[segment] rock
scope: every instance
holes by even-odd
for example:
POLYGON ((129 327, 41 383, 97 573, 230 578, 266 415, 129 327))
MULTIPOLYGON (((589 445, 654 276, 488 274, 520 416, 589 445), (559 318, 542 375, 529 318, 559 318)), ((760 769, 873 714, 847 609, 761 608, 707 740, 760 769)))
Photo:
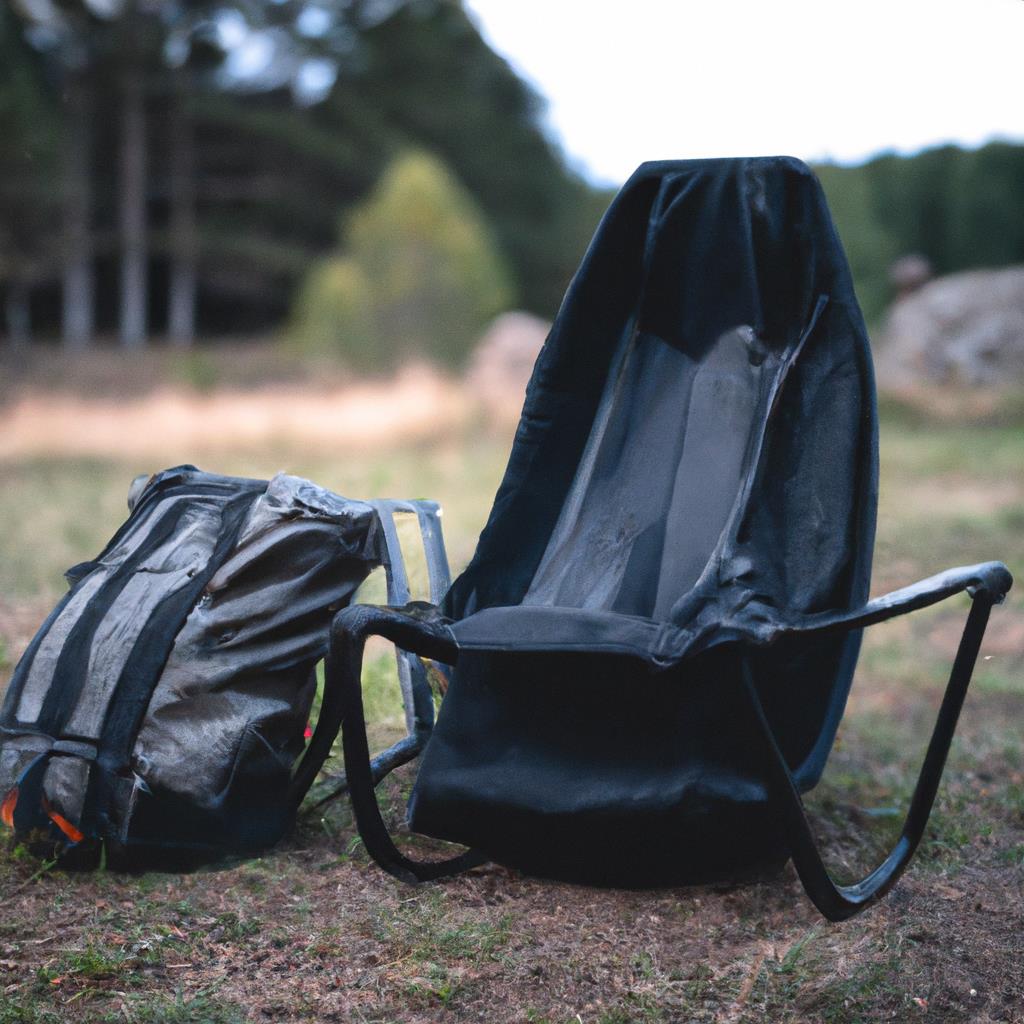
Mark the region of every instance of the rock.
POLYGON ((1000 269, 962 272, 935 279, 893 304, 876 352, 879 378, 883 384, 901 385, 921 381, 952 384, 985 385, 1024 383, 1024 267, 1018 266, 1000 269))
POLYGON ((919 289, 933 277, 932 267, 927 258, 919 254, 913 253, 901 257, 894 261, 890 267, 888 273, 889 280, 899 298, 903 298, 919 289))
POLYGON ((472 399, 479 403, 488 419, 496 423, 516 422, 521 410, 526 389, 534 364, 550 328, 550 323, 529 313, 517 311, 503 314, 496 318, 478 343, 471 358, 466 376, 466 387, 472 399))

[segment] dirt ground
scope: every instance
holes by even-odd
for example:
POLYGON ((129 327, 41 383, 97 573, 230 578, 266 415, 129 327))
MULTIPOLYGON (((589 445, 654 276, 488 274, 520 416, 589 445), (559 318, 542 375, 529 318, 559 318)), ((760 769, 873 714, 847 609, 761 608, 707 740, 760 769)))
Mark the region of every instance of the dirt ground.
MULTIPOLYGON (((604 891, 533 880, 491 865, 442 884, 411 888, 385 875, 365 858, 343 805, 303 816, 295 835, 266 857, 187 875, 70 875, 46 870, 17 847, 7 851, 0 944, 0 983, 7 1005, 0 1020, 232 1021, 236 1020, 421 1022, 451 1020, 500 1022, 825 1021, 925 1020, 986 1022, 1022 1020, 1024 905, 1021 876, 1024 847, 1019 793, 1024 780, 988 780, 960 758, 951 771, 928 846, 908 876, 884 903, 846 925, 828 925, 806 901, 791 870, 751 887, 638 892, 604 891), (1017 786, 1016 812, 1002 813, 1004 785, 1017 786)), ((868 858, 856 830, 872 830, 860 804, 834 791, 814 806, 835 863, 868 858)), ((397 828, 405 777, 387 789, 391 823, 397 828)), ((1009 710, 999 702, 971 709, 975 739, 983 719, 1009 710)), ((844 776, 871 771, 859 753, 840 755, 844 776)))
MULTIPOLYGON (((396 1022, 461 1021, 604 1024, 680 1022, 1024 1022, 1024 588, 1019 587, 993 620, 926 840, 911 870, 885 902, 850 922, 830 926, 807 903, 792 870, 747 886, 631 892, 598 890, 531 879, 492 865, 435 885, 411 888, 386 876, 366 858, 344 801, 305 810, 292 837, 261 858, 220 864, 191 874, 66 873, 41 860, 7 835, 0 838, 0 1024, 70 1021, 184 1022, 285 1021, 396 1022)), ((59 590, 61 568, 92 554, 122 516, 124 489, 134 472, 185 459, 195 434, 149 430, 144 444, 136 437, 167 395, 159 386, 137 404, 105 400, 90 443, 71 444, 83 408, 101 409, 101 398, 80 395, 66 422, 53 412, 69 394, 35 387, 4 398, 0 413, 0 688, 59 590)), ((1024 568, 1024 423, 985 411, 975 423, 956 417, 928 418, 927 409, 905 402, 886 408, 883 424, 883 482, 874 593, 949 566, 998 557, 1024 568)), ((920 760, 967 602, 957 601, 868 633, 853 697, 822 784, 807 801, 835 872, 846 881, 873 865, 894 836, 920 760)), ((204 453, 210 469, 255 473, 288 467, 350 494, 387 493, 441 496, 453 563, 467 559, 504 465, 509 436, 480 437, 454 395, 423 399, 457 411, 416 436, 384 431, 365 445, 340 432, 255 442, 239 412, 247 396, 192 393, 178 398, 209 403, 201 418, 217 417, 219 446, 204 453)), ((401 817, 413 770, 407 768, 381 786, 389 823, 415 851, 423 844, 402 832, 401 817)), ((282 406, 305 400, 329 431, 351 397, 281 393, 282 406)), ((371 405, 387 402, 386 391, 368 392, 371 405)))

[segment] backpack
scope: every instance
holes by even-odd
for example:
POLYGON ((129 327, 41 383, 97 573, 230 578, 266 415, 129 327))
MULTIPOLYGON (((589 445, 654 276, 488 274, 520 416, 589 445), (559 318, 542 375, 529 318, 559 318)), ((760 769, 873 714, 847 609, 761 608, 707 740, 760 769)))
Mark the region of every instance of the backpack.
POLYGON ((536 363, 506 472, 473 559, 437 608, 349 607, 335 621, 325 677, 341 694, 346 777, 365 847, 388 872, 410 881, 440 877, 488 859, 541 876, 600 885, 637 887, 732 881, 776 870, 792 858, 811 899, 830 920, 850 917, 883 895, 897 880, 921 841, 991 607, 1002 600, 1013 580, 998 561, 956 569, 868 601, 877 496, 877 421, 870 348, 848 269, 819 184, 806 165, 789 158, 645 163, 625 185, 600 224, 536 363), (880 867, 855 885, 835 885, 824 868, 800 799, 820 778, 846 703, 864 627, 967 591, 973 603, 901 838, 880 867), (425 747, 407 808, 411 830, 471 848, 450 861, 420 862, 400 851, 385 830, 371 782, 360 689, 360 662, 366 637, 376 634, 454 668, 437 723, 425 747))
MULTIPOLYGON (((376 566, 386 567, 389 599, 409 600, 394 516, 398 511, 417 515, 431 561, 434 586, 442 593, 448 579, 436 505, 429 502, 364 502, 343 498, 300 478, 281 474, 268 481, 217 476, 183 465, 132 484, 129 517, 97 558, 68 570, 70 590, 46 620, 15 669, 0 715, 0 818, 24 835, 40 828, 56 842, 66 862, 92 863, 102 843, 105 855, 127 865, 198 863, 228 852, 247 853, 269 846, 284 834, 331 748, 334 735, 307 729, 317 690, 315 667, 326 651, 329 622, 376 566)), ((380 774, 418 752, 432 721, 433 705, 420 661, 401 657, 400 676, 412 734, 377 760, 380 774)))

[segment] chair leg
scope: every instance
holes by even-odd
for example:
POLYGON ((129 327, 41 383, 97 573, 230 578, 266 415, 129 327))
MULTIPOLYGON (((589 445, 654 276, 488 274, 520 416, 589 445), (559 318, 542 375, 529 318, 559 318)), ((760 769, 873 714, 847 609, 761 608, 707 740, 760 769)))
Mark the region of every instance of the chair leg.
POLYGON ((454 645, 434 627, 414 621, 396 611, 365 606, 354 606, 340 611, 332 627, 330 648, 325 668, 325 696, 329 688, 336 697, 341 725, 347 784, 358 828, 368 853, 389 873, 406 882, 430 881, 461 872, 485 862, 486 856, 473 849, 443 861, 416 861, 400 853, 387 831, 375 795, 375 781, 371 765, 362 698, 361 669, 366 637, 372 634, 383 636, 402 648, 439 660, 453 662, 456 655, 454 645))
MULTIPOLYGON (((375 786, 394 770, 418 757, 425 745, 426 738, 419 735, 408 735, 372 758, 371 763, 371 772, 375 786)), ((349 787, 345 771, 327 777, 324 781, 332 786, 325 794, 316 797, 311 806, 315 809, 319 809, 348 793, 349 787)))
POLYGON ((906 869, 924 833, 991 610, 992 600, 985 591, 975 595, 952 668, 949 681, 899 839, 882 864, 860 881, 847 886, 837 885, 828 874, 807 819, 801 798, 758 695, 747 657, 742 658, 744 685, 763 738, 768 769, 767 778, 770 798, 776 806, 789 842, 792 859, 809 898, 828 921, 841 921, 861 912, 888 892, 906 869))
MULTIPOLYGON (((409 733, 399 741, 374 756, 371 761, 371 770, 375 786, 394 770, 418 757, 426 745, 432 731, 434 718, 433 694, 425 667, 420 659, 396 647, 396 658, 399 669, 403 701, 409 733)), ((349 791, 347 775, 343 771, 325 779, 331 788, 315 800, 313 807, 320 808, 349 791)))

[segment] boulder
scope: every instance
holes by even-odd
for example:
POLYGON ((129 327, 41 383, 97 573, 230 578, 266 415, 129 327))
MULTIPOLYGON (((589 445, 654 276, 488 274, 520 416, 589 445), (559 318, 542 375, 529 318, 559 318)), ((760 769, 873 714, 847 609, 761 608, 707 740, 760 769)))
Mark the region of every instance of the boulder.
POLYGON ((931 265, 927 258, 920 254, 912 253, 903 256, 894 261, 890 267, 888 274, 889 280, 898 298, 904 298, 920 288, 934 277, 931 265))
POLYGON ((496 423, 515 422, 521 410, 526 389, 534 364, 550 328, 550 323, 529 313, 517 311, 503 314, 496 318, 475 347, 466 373, 466 386, 471 399, 479 403, 488 419, 496 423))
POLYGON ((920 381, 950 384, 985 385, 1024 383, 1024 265, 1006 268, 963 272, 934 279, 894 303, 877 345, 877 364, 880 383, 900 386, 920 381))

